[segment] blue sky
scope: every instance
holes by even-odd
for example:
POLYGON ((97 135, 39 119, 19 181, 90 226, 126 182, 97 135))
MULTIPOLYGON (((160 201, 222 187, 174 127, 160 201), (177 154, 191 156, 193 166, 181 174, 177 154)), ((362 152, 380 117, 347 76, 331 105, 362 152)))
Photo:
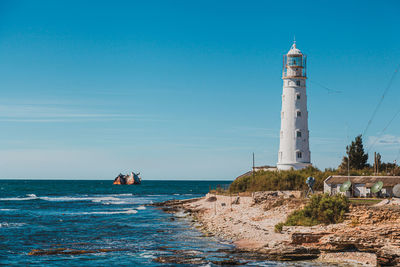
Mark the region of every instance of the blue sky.
MULTIPOLYGON (((308 55, 308 101, 311 155, 313 164, 319 168, 337 167, 350 140, 364 131, 375 107, 400 61, 400 33, 398 27, 399 1, 218 1, 2 1, 0 7, 0 178, 76 178, 113 179, 120 171, 141 170, 144 179, 231 179, 250 169, 251 153, 255 152, 257 165, 276 164, 279 145, 282 55, 288 51, 295 35, 298 47, 308 55)), ((364 138, 367 150, 380 152, 384 161, 400 160, 400 115, 382 132, 400 106, 400 78, 396 76, 364 138)))

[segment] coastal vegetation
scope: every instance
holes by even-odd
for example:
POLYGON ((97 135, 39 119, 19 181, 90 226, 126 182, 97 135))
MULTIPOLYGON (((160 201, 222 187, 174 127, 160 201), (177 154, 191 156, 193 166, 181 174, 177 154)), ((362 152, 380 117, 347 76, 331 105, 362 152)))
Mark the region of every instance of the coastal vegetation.
POLYGON ((351 198, 353 199, 349 199, 351 204, 356 205, 372 205, 380 203, 382 200, 383 199, 371 198, 351 198))
POLYGON ((341 195, 330 196, 327 194, 319 194, 312 196, 309 202, 303 209, 297 210, 292 213, 287 217, 286 221, 275 225, 275 230, 278 232, 282 231, 282 226, 311 226, 321 224, 330 224, 339 223, 343 221, 345 217, 345 213, 349 212, 349 200, 345 196, 341 195))
POLYGON ((317 190, 322 190, 323 186, 323 180, 329 176, 336 173, 330 170, 322 171, 314 167, 309 167, 301 170, 277 171, 259 171, 240 177, 233 181, 228 190, 233 193, 242 192, 268 191, 279 190, 306 190, 307 186, 304 179, 312 175, 316 180, 314 188, 317 190))
POLYGON ((239 177, 233 181, 229 188, 229 192, 233 193, 244 192, 269 191, 282 190, 294 190, 304 191, 309 188, 305 182, 307 177, 311 176, 315 178, 314 190, 323 191, 323 181, 328 177, 332 175, 349 175, 353 176, 368 175, 400 175, 400 169, 398 165, 393 163, 387 163, 381 162, 381 155, 378 153, 372 166, 367 163, 368 157, 364 150, 362 136, 360 135, 346 147, 346 156, 344 156, 342 162, 337 169, 326 169, 323 171, 311 166, 301 170, 277 171, 262 171, 250 172, 247 174, 239 177))

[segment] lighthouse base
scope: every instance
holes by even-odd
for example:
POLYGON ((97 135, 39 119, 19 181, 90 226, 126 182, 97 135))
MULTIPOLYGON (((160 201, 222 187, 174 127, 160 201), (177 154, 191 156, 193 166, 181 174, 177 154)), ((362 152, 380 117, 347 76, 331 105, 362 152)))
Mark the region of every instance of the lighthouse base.
POLYGON ((298 162, 294 163, 277 163, 277 169, 280 170, 289 170, 293 169, 294 170, 298 170, 303 169, 309 166, 313 166, 312 165, 311 163, 303 163, 298 162))

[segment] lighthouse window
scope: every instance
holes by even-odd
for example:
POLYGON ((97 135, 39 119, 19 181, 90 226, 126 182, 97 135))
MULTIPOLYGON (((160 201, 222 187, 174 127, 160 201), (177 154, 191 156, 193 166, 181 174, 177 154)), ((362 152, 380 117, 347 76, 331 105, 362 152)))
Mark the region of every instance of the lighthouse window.
POLYGON ((297 158, 302 158, 302 154, 299 150, 296 154, 297 154, 297 158))
POLYGON ((296 81, 296 85, 299 86, 300 86, 300 81, 296 81))
POLYGON ((297 117, 301 117, 301 111, 297 111, 297 117))
POLYGON ((299 131, 298 132, 297 130, 296 135, 299 139, 301 136, 301 132, 299 131))
POLYGON ((297 100, 300 100, 300 94, 297 94, 296 96, 297 100))

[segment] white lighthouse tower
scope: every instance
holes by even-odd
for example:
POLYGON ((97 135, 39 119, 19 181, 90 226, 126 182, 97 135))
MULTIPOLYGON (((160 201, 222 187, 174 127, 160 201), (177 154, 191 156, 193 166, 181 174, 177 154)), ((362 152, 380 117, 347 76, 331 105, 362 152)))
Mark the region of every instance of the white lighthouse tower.
POLYGON ((277 167, 280 170, 301 169, 311 165, 310 157, 309 142, 308 117, 306 89, 306 55, 302 54, 300 50, 296 46, 295 41, 287 54, 283 56, 283 87, 282 100, 281 121, 280 144, 277 167))

